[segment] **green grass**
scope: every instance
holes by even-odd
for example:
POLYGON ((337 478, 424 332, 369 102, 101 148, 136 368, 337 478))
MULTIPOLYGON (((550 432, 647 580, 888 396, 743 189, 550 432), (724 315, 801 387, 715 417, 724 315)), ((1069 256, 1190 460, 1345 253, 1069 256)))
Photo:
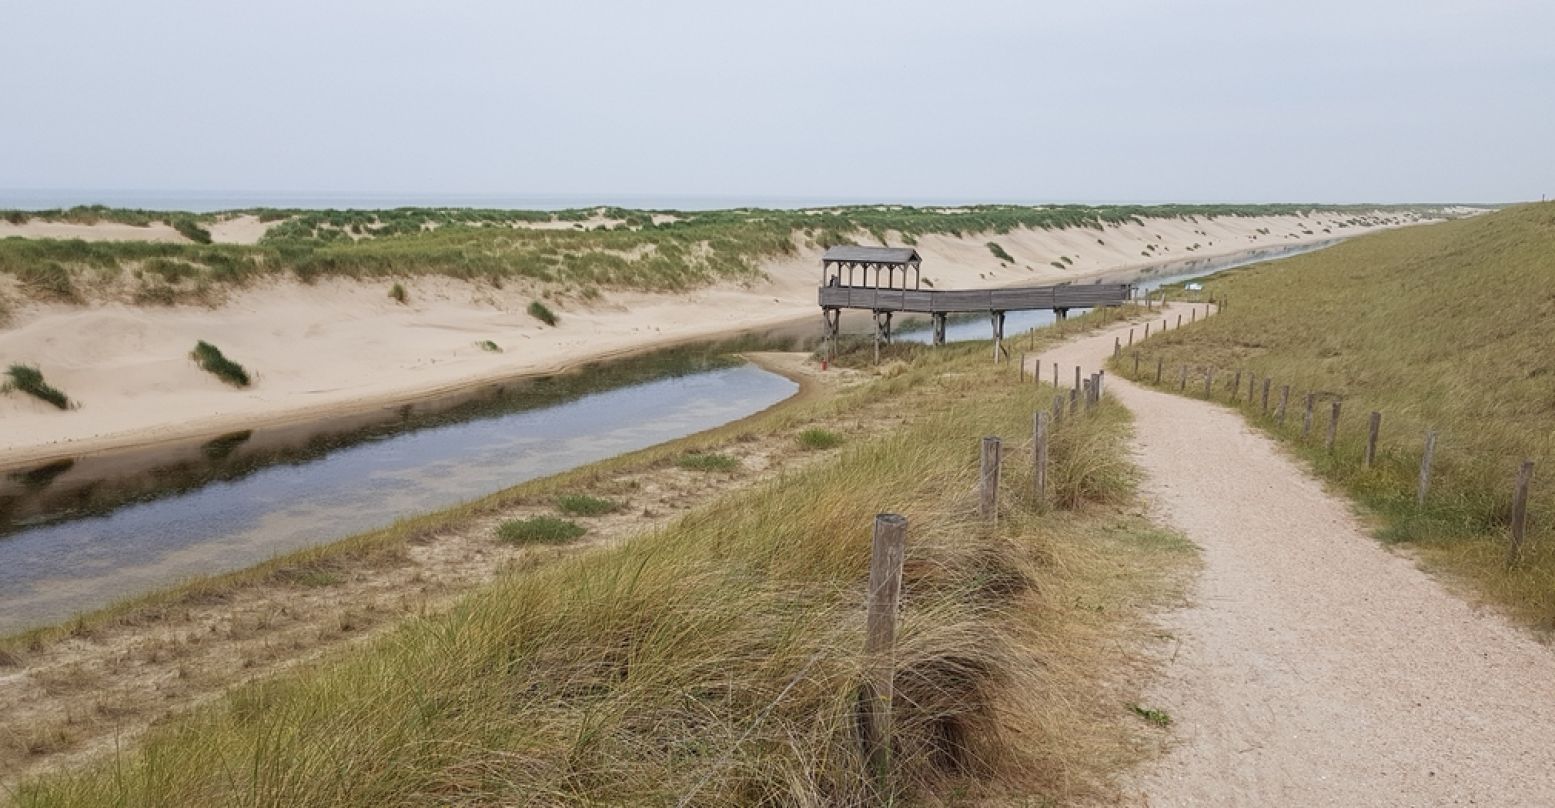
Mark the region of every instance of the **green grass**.
POLYGON ((553 311, 540 301, 532 301, 528 306, 527 311, 531 316, 549 326, 557 326, 558 318, 553 311))
POLYGON ((505 521, 499 525, 496 532, 499 539, 508 543, 521 544, 557 544, 566 542, 586 534, 586 529, 572 521, 550 516, 537 516, 532 518, 505 521))
POLYGON ((173 219, 171 223, 175 230, 197 244, 212 244, 212 237, 210 232, 193 219, 188 217, 178 217, 173 219))
POLYGON ((5 389, 13 389, 35 397, 62 410, 68 410, 72 402, 64 393, 48 384, 44 379, 42 372, 37 367, 20 364, 11 364, 7 372, 9 379, 4 386, 5 389))
POLYGON ((501 353, 502 349, 498 344, 491 340, 483 340, 476 343, 483 351, 501 353))
POLYGON ((1132 704, 1128 706, 1132 712, 1140 717, 1153 724, 1164 728, 1170 725, 1173 721, 1167 712, 1157 709, 1143 707, 1137 704, 1132 704))
POLYGON ((615 512, 620 509, 621 505, 615 501, 585 494, 568 494, 556 498, 556 507, 564 513, 576 516, 597 516, 615 512))
POLYGON ((717 453, 692 452, 677 459, 676 465, 683 469, 706 472, 728 472, 737 469, 740 465, 740 460, 730 455, 717 453))
POLYGON ((797 440, 803 447, 809 450, 824 450, 836 447, 842 443, 844 439, 841 435, 833 431, 819 427, 810 427, 798 433, 797 440))
POLYGON ((389 297, 398 303, 403 305, 408 302, 408 293, 404 286, 399 282, 395 282, 391 286, 388 293, 389 297))
POLYGON ((990 241, 986 245, 995 258, 1007 263, 1014 263, 1015 259, 1001 245, 996 242, 990 241))
POLYGON ((896 398, 915 418, 896 432, 860 444, 836 459, 728 496, 656 533, 544 566, 513 570, 448 613, 424 616, 318 664, 241 688, 193 713, 163 722, 101 764, 25 782, 15 795, 23 806, 256 804, 515 804, 535 801, 566 804, 872 804, 882 798, 860 760, 857 719, 870 522, 877 511, 899 511, 911 521, 897 652, 894 782, 906 803, 1018 795, 1041 804, 1067 804, 1105 792, 1108 775, 1140 753, 1108 719, 1119 711, 1097 683, 1111 678, 1119 641, 1113 622, 1141 597, 1139 586, 1183 548, 1154 538, 1122 510, 1132 495, 1123 446, 1127 414, 1110 401, 1088 417, 1067 419, 1052 435, 1058 500, 1077 507, 1055 520, 1030 498, 1026 464, 1010 462, 998 525, 978 521, 973 497, 979 437, 1003 433, 1014 447, 1029 429, 1032 389, 981 361, 987 343, 919 358, 905 372, 817 408, 809 418, 856 412, 862 402, 896 398))
POLYGON ((201 340, 191 352, 190 357, 203 369, 230 385, 241 388, 249 386, 251 382, 250 374, 239 364, 225 357, 219 348, 214 345, 201 340))
MULTIPOLYGON (((1238 369, 1272 381, 1271 411, 1283 384, 1291 387, 1290 412, 1283 426, 1248 405, 1245 381, 1240 406, 1376 516, 1380 538, 1416 545, 1430 563, 1474 580, 1482 591, 1541 628, 1555 628, 1555 488, 1547 471, 1555 468, 1555 357, 1555 281, 1549 257, 1555 254, 1555 204, 1526 205, 1466 220, 1363 236, 1317 253, 1223 273, 1205 281, 1203 294, 1230 301, 1222 313, 1194 326, 1153 338, 1143 346, 1142 374, 1153 380, 1156 356, 1166 360, 1166 387, 1176 391, 1180 365, 1217 367, 1217 399, 1227 400, 1226 384, 1238 369), (1538 463, 1530 500, 1528 550, 1517 569, 1506 571, 1509 508, 1517 466, 1526 457, 1538 463), (1425 431, 1439 432, 1431 493, 1423 509, 1414 503, 1425 431), (1361 464, 1368 413, 1383 415, 1377 465, 1369 470, 1361 464), (1311 391, 1320 399, 1311 440, 1300 440, 1302 399, 1311 391), (1329 415, 1327 401, 1342 398, 1342 416, 1334 452, 1323 447, 1329 415)), ((1202 374, 1195 373, 1188 392, 1203 396, 1202 374)), ((1127 355, 1113 365, 1118 372, 1132 371, 1132 358, 1127 355)))

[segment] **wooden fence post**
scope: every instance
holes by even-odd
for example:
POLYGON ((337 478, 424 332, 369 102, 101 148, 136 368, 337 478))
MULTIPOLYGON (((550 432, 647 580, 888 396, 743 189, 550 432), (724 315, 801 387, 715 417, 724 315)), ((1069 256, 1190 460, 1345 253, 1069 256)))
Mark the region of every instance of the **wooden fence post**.
POLYGON ((1100 370, 1095 375, 1095 392, 1097 399, 1099 404, 1104 391, 1105 381, 1105 370, 1100 370))
POLYGON ((1417 489, 1417 506, 1423 507, 1429 491, 1432 465, 1437 439, 1437 434, 1435 430, 1430 430, 1426 433, 1417 489))
POLYGON ((1057 362, 1053 362, 1053 386, 1058 389, 1060 384, 1059 373, 1059 366, 1057 362))
POLYGON ((1188 379, 1188 367, 1185 363, 1181 368, 1179 391, 1181 392, 1185 392, 1187 379, 1188 379))
POLYGON ((1164 367, 1164 358, 1158 358, 1158 360, 1154 382, 1157 386, 1161 384, 1162 374, 1164 367))
POLYGON ((1302 435, 1303 441, 1309 438, 1313 422, 1313 415, 1315 400, 1315 394, 1307 393, 1305 401, 1305 411, 1303 423, 1302 435))
POLYGON ((1070 416, 1078 415, 1079 409, 1079 404, 1080 390, 1078 386, 1070 390, 1069 394, 1070 416))
POLYGON ((1364 454, 1364 467, 1371 468, 1374 464, 1382 417, 1380 411, 1371 411, 1369 418, 1369 426, 1368 437, 1364 454))
POLYGON ((1526 458, 1520 467, 1515 484, 1511 516, 1511 538, 1507 560, 1507 567, 1513 567, 1520 559, 1526 526, 1526 511, 1528 492, 1535 461, 1526 458))
POLYGON ((1282 385, 1280 397, 1277 407, 1276 414, 1276 420, 1282 425, 1285 423, 1290 389, 1290 385, 1282 385))
POLYGON ((1234 377, 1230 400, 1233 404, 1239 399, 1241 388, 1242 370, 1236 370, 1234 377))
POLYGON ((1062 422, 1064 411, 1064 397, 1061 395, 1055 395, 1052 406, 1052 422, 1055 427, 1062 422))
POLYGON ((899 514, 883 513, 876 515, 872 542, 869 585, 866 597, 867 618, 865 648, 866 665, 862 723, 867 765, 878 783, 890 794, 889 776, 891 766, 892 702, 894 691, 894 634, 900 602, 901 586, 908 521, 899 514))
POLYGON ((1197 316, 1197 307, 1190 307, 1190 323, 1196 322, 1197 316))
POLYGON ((1128 347, 1132 348, 1134 341, 1134 329, 1130 327, 1128 334, 1128 347))
POLYGON ((1138 353, 1134 353, 1133 373, 1132 378, 1137 380, 1139 376, 1139 365, 1141 357, 1138 353))
POLYGON ((1143 339, 1148 339, 1150 335, 1151 324, 1147 322, 1144 324, 1144 328, 1143 339))
POLYGON ((1025 376, 1026 353, 1022 352, 1020 356, 1019 367, 1019 382, 1023 384, 1025 376))
POLYGON ((1205 399, 1212 399, 1212 385, 1214 372, 1213 368, 1206 367, 1205 372, 1205 399))
POLYGON ((1040 505, 1045 503, 1047 484, 1048 456, 1048 417, 1046 412, 1038 410, 1034 416, 1033 484, 1035 501, 1040 505))
POLYGON ((1082 372, 1081 367, 1077 365, 1075 368, 1074 380, 1074 389, 1079 390, 1081 387, 1082 380, 1081 376, 1082 372))
POLYGON ((1121 338, 1116 336, 1115 335, 1114 352, 1113 356, 1115 357, 1119 355, 1121 351, 1121 338))
POLYGON ((1261 396, 1261 408, 1262 414, 1267 415, 1269 410, 1269 399, 1272 381, 1267 375, 1263 381, 1261 396))
POLYGON ((997 500, 1001 455, 1001 440, 996 436, 983 437, 981 444, 980 493, 979 515, 986 521, 995 521, 997 517, 997 500))
POLYGON ((1182 324, 1182 316, 1179 312, 1176 319, 1176 328, 1180 328, 1182 324))
POLYGON ((1336 399, 1332 402, 1331 411, 1331 418, 1327 433, 1325 444, 1325 450, 1332 452, 1334 448, 1337 431, 1337 427, 1340 417, 1342 400, 1336 399))

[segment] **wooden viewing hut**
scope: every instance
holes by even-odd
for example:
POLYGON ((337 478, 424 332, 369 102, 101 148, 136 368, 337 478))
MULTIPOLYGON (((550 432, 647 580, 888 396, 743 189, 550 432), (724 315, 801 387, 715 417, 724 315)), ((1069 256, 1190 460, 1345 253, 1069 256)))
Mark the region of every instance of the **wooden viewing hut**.
POLYGON ((1123 305, 1132 297, 1133 285, 1118 283, 1063 284, 1033 287, 1009 287, 967 290, 923 290, 921 275, 921 256, 911 247, 832 246, 823 254, 819 302, 823 312, 823 335, 834 357, 840 332, 840 312, 845 308, 870 310, 875 320, 875 361, 879 360, 880 346, 891 342, 892 319, 895 312, 929 313, 933 322, 933 345, 944 344, 948 314, 986 312, 992 324, 995 362, 1008 353, 1003 346, 1005 315, 1007 311, 1052 309, 1062 320, 1070 309, 1123 305))

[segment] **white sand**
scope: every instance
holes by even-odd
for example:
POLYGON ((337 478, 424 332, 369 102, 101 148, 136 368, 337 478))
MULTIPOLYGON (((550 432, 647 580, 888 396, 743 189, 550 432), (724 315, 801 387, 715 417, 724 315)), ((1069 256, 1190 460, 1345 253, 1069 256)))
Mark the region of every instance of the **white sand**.
MULTIPOLYGON (((524 312, 535 291, 511 282, 504 290, 442 278, 406 279, 410 305, 398 305, 386 296, 388 282, 326 281, 310 287, 279 280, 245 289, 219 308, 141 308, 118 304, 88 306, 34 305, 20 309, 0 334, 0 363, 23 362, 39 366, 49 381, 81 404, 66 413, 16 393, 0 397, 0 467, 21 465, 57 455, 199 435, 385 405, 494 378, 560 369, 580 362, 655 346, 814 317, 819 332, 815 295, 820 276, 817 248, 763 266, 769 279, 748 285, 724 284, 686 294, 609 293, 601 301, 557 303, 561 326, 547 328, 524 312), (212 342, 259 377, 254 387, 236 391, 197 368, 187 357, 197 339, 212 342), (480 340, 493 340, 505 350, 501 354, 480 350, 480 340)), ((1036 230, 958 239, 935 235, 919 240, 925 276, 939 289, 1052 282, 1164 260, 1232 254, 1252 247, 1307 242, 1364 231, 1331 227, 1345 216, 1226 218, 1211 220, 1157 220, 1096 230, 1036 230), (1002 267, 985 245, 998 240, 1017 261, 1002 267), (1062 271, 1050 265, 1064 255, 1074 266, 1062 271), (1160 246, 1150 257, 1140 254, 1150 243, 1160 246)), ((233 221, 232 229, 251 235, 258 222, 233 221)))
MULTIPOLYGON (((176 243, 192 243, 168 223, 161 221, 142 226, 111 222, 87 224, 32 219, 22 225, 0 220, 0 238, 13 237, 59 239, 78 239, 86 241, 138 241, 176 243)), ((215 243, 255 244, 268 229, 281 222, 261 222, 256 215, 242 214, 225 218, 207 227, 215 243)))

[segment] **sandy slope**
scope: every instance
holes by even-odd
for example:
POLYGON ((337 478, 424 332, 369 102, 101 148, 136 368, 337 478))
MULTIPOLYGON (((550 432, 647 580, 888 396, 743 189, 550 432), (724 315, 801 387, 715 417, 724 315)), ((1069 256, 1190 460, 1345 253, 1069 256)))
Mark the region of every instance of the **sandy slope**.
MULTIPOLYGON (((1551 806, 1555 795, 1555 654, 1496 615, 1476 611, 1410 562, 1370 539, 1344 500, 1331 495, 1270 440, 1248 428, 1238 414, 1224 407, 1109 380, 1107 388, 1137 415, 1136 459, 1145 473, 1144 493, 1162 519, 1203 547, 1204 569, 1189 606, 1163 619, 1172 639, 1159 649, 1167 675, 1152 689, 1150 705, 1172 715, 1175 745, 1131 784, 1135 804, 1153 806, 1551 806)), ((1096 369, 1111 350, 1112 337, 1105 334, 1061 348, 1041 360, 1096 369)))
MULTIPOLYGON (((504 290, 441 278, 407 280, 409 305, 398 305, 386 296, 387 282, 326 281, 312 286, 277 280, 242 290, 218 307, 145 308, 122 304, 23 307, 0 332, 0 363, 21 362, 40 366, 49 381, 79 402, 81 408, 65 413, 16 394, 0 397, 0 469, 62 455, 192 436, 379 406, 495 378, 547 371, 636 349, 814 318, 819 250, 765 264, 766 280, 746 285, 727 284, 680 295, 610 293, 600 301, 560 303, 561 327, 547 328, 523 312, 537 290, 510 283, 504 290), (259 377, 257 385, 244 391, 225 387, 186 358, 196 340, 212 342, 259 377), (480 350, 482 339, 502 346, 501 354, 480 350)), ((1032 230, 964 238, 922 237, 923 277, 940 289, 1055 282, 1166 260, 1227 255, 1255 247, 1315 241, 1364 231, 1334 227, 1346 215, 1307 217, 1230 217, 1194 220, 1160 219, 1096 230, 1032 230), (1003 266, 985 244, 997 240, 1017 260, 1003 266), (1073 262, 1063 270, 1051 265, 1063 256, 1073 262)), ((255 238, 259 223, 234 220, 222 238, 255 238)), ((865 322, 866 314, 850 313, 844 325, 865 322)))

